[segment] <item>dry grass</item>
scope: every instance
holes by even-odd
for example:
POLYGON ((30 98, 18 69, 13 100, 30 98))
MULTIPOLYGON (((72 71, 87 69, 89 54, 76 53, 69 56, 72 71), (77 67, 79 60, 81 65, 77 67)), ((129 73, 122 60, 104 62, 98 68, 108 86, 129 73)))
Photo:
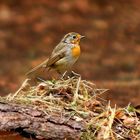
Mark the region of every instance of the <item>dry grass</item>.
POLYGON ((17 92, 13 94, 9 94, 5 99, 6 101, 11 102, 16 102, 16 103, 32 105, 41 109, 46 113, 60 113, 68 116, 76 121, 85 121, 87 125, 86 132, 82 132, 81 138, 82 140, 105 139, 109 139, 113 140, 120 139, 140 139, 140 113, 139 108, 136 108, 129 106, 125 108, 116 108, 118 107, 111 108, 110 103, 108 103, 101 98, 102 94, 108 90, 106 89, 98 89, 94 83, 81 79, 81 77, 72 77, 72 78, 48 81, 44 81, 38 82, 38 84, 33 86, 29 84, 29 79, 25 80, 17 92))

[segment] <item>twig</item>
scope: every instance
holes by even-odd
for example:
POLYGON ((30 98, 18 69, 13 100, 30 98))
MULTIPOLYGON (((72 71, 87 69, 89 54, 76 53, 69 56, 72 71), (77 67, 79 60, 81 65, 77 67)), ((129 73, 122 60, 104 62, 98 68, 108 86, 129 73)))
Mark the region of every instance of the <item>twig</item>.
POLYGON ((30 79, 25 79, 25 80, 20 87, 13 95, 12 97, 11 95, 11 98, 9 100, 15 99, 13 98, 16 97, 21 90, 26 87, 27 84, 30 79))
POLYGON ((72 104, 75 104, 78 98, 78 93, 80 84, 81 78, 80 76, 78 79, 78 80, 76 88, 74 95, 74 96, 72 104))

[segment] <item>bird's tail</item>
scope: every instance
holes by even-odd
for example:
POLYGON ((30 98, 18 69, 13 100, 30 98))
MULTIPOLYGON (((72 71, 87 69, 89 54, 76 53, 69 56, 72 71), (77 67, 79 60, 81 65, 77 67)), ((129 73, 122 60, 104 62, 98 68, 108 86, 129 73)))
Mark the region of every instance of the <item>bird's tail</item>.
POLYGON ((47 65, 48 59, 44 61, 40 64, 32 69, 25 74, 28 75, 29 75, 35 71, 42 67, 43 68, 45 68, 47 65))

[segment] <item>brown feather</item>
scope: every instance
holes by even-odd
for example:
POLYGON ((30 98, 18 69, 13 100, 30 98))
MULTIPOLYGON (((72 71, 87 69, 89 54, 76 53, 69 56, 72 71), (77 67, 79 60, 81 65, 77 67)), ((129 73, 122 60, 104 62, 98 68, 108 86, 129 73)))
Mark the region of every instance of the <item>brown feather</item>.
POLYGON ((65 52, 61 52, 61 53, 54 56, 49 59, 47 63, 46 67, 50 67, 56 63, 58 61, 65 56, 65 52))
POLYGON ((40 64, 32 69, 25 74, 28 75, 42 67, 46 67, 46 65, 48 61, 48 59, 44 61, 40 64))
POLYGON ((65 50, 66 52, 65 48, 65 44, 63 43, 59 44, 58 44, 53 51, 51 57, 40 64, 32 69, 28 72, 25 74, 28 75, 42 67, 45 68, 51 67, 53 65, 59 60, 65 56, 65 50))

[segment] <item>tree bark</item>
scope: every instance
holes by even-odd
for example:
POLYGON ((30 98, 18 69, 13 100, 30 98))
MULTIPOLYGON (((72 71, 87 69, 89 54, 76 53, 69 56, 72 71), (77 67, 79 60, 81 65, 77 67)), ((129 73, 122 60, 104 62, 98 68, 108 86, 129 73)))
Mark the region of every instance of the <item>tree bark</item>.
POLYGON ((13 130, 17 131, 19 130, 35 136, 37 138, 44 138, 48 140, 65 140, 63 139, 70 140, 79 140, 81 135, 84 130, 85 132, 85 125, 84 121, 77 121, 67 117, 63 115, 59 112, 51 113, 46 113, 40 109, 36 107, 32 106, 23 105, 12 103, 8 103, 0 102, 0 131, 2 131, 7 130, 5 131, 13 130))

